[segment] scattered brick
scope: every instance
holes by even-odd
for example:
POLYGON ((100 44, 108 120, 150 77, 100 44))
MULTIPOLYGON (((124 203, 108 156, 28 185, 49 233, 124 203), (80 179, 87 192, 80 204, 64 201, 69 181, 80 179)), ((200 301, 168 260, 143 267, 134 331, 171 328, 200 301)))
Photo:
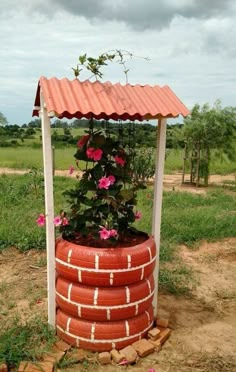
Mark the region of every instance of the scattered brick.
POLYGON ((114 349, 110 352, 112 360, 117 364, 118 364, 127 358, 125 356, 124 354, 120 352, 115 349, 114 349))
POLYGON ((111 356, 109 352, 101 352, 100 354, 99 352, 98 359, 99 361, 102 365, 111 364, 111 356))
POLYGON ((54 344, 54 347, 60 351, 66 352, 67 351, 71 349, 71 345, 70 345, 65 342, 61 340, 60 340, 54 344))
POLYGON ((46 362, 52 362, 54 364, 58 362, 64 357, 65 353, 64 351, 59 351, 58 348, 56 352, 46 353, 43 357, 43 361, 46 362))
POLYGON ((141 339, 141 340, 134 342, 132 345, 140 357, 144 357, 148 355, 154 351, 154 347, 149 341, 145 339, 141 339))
POLYGON ((18 371, 19 372, 53 372, 53 363, 49 362, 45 362, 33 363, 26 361, 22 361, 19 366, 18 371))
POLYGON ((0 364, 0 372, 7 372, 8 370, 8 368, 6 364, 4 363, 2 364, 0 364))
POLYGON ((155 352, 159 352, 160 351, 162 346, 159 340, 160 339, 155 340, 151 340, 150 338, 149 342, 154 346, 154 350, 155 352))
POLYGON ((154 328, 149 331, 148 332, 148 337, 152 340, 157 340, 160 336, 160 332, 161 332, 158 328, 154 328))
POLYGON ((67 358, 71 359, 72 360, 76 363, 77 363, 81 362, 85 360, 87 356, 87 351, 86 351, 83 349, 76 349, 78 350, 74 350, 71 352, 67 353, 67 358))
POLYGON ((169 319, 159 318, 157 318, 156 321, 156 325, 164 328, 167 328, 169 324, 169 319))
POLYGON ((170 337, 171 331, 169 328, 164 329, 166 330, 161 331, 160 338, 158 339, 162 345, 163 344, 164 344, 169 337, 170 337))
POLYGON ((134 364, 136 362, 138 355, 136 351, 133 347, 133 346, 130 345, 124 348, 125 349, 120 350, 121 353, 125 355, 125 357, 129 363, 130 364, 134 364))

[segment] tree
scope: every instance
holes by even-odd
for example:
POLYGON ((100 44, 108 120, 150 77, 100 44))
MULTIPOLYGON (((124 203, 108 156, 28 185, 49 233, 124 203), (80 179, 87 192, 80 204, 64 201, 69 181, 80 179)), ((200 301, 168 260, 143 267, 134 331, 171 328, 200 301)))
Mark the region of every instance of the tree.
POLYGON ((7 125, 8 123, 8 122, 5 116, 0 112, 0 125, 3 126, 7 125))
POLYGON ((236 138, 236 108, 230 107, 222 108, 220 101, 216 101, 212 109, 207 103, 200 107, 199 103, 194 106, 190 116, 184 119, 185 159, 190 157, 190 172, 191 182, 196 182, 197 187, 200 181, 200 178, 204 178, 204 183, 207 187, 208 184, 211 154, 212 149, 216 150, 217 154, 224 153, 232 160, 235 156, 235 150, 233 143, 236 138))

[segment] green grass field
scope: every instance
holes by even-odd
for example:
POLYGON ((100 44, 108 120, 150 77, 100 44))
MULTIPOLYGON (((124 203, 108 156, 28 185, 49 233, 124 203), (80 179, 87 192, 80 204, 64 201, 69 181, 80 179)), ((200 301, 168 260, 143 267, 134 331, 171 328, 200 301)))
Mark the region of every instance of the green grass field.
MULTIPOLYGON (((194 247, 203 239, 215 241, 214 240, 235 236, 236 214, 236 199, 233 192, 231 196, 220 187, 204 195, 197 195, 173 191, 164 193, 161 232, 161 245, 160 258, 162 266, 161 275, 164 275, 163 283, 172 292, 181 292, 185 287, 185 281, 191 277, 191 273, 177 260, 175 264, 175 275, 165 267, 165 264, 174 260, 179 244, 184 244, 194 247), (180 275, 182 279, 178 279, 178 286, 174 279, 180 275)), ((45 229, 36 226, 36 219, 39 214, 44 212, 44 196, 42 178, 38 173, 21 176, 0 175, 0 208, 1 212, 0 219, 0 250, 13 245, 22 251, 26 251, 32 248, 45 249, 45 229)), ((135 224, 137 228, 150 233, 153 202, 153 195, 152 188, 139 191, 137 209, 142 211, 143 218, 135 224)), ((76 180, 64 177, 55 177, 55 187, 54 191, 55 201, 55 214, 58 214, 61 209, 68 210, 68 206, 61 192, 72 187, 76 180)))
MULTIPOLYGON (((43 158, 42 149, 29 146, 23 146, 19 147, 0 147, 0 167, 4 167, 24 169, 31 169, 32 167, 41 168, 43 167, 43 158)), ((75 164, 73 156, 76 150, 76 146, 66 146, 63 148, 55 148, 55 165, 56 169, 66 170, 71 165, 75 164)), ((170 149, 167 153, 165 164, 165 174, 170 174, 176 172, 181 172, 183 163, 182 158, 183 155, 181 149, 170 149)), ((225 157, 221 158, 213 157, 210 168, 210 174, 227 174, 236 172, 236 162, 230 160, 225 157)))

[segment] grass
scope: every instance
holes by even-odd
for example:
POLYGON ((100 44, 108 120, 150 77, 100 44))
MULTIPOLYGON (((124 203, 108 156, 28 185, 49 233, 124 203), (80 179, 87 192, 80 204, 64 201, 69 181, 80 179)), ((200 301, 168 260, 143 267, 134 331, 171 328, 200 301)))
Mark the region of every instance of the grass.
MULTIPOLYGON (((178 244, 185 244, 193 248, 203 239, 214 241, 227 237, 235 236, 236 214, 236 197, 223 192, 224 188, 217 188, 205 195, 193 194, 173 191, 164 193, 161 232, 161 239, 160 260, 161 264, 160 279, 160 284, 162 288, 176 294, 185 292, 192 279, 191 273, 177 258, 178 244)), ((32 248, 45 249, 45 229, 37 226, 35 222, 38 215, 44 211, 44 195, 41 174, 35 172, 22 176, 4 175, 0 177, 0 207, 1 211, 0 222, 0 250, 13 245, 23 252, 32 248)), ((142 219, 136 222, 136 228, 151 233, 151 221, 153 202, 153 189, 149 189, 139 191, 137 209, 142 211, 142 219)), ((72 186, 77 181, 73 179, 62 177, 55 177, 54 193, 56 214, 62 209, 67 210, 68 206, 61 193, 72 186)))
POLYGON ((50 329, 46 321, 38 317, 35 317, 31 319, 24 323, 17 318, 13 320, 11 325, 5 330, 1 332, 0 339, 0 363, 5 362, 9 368, 17 367, 22 360, 35 361, 39 360, 43 353, 50 350, 50 348, 55 341, 55 334, 54 330, 50 329))
MULTIPOLYGON (((24 169, 31 169, 32 167, 41 168, 43 167, 43 161, 42 148, 37 147, 40 143, 31 139, 27 139, 28 143, 18 147, 7 147, 9 148, 0 147, 0 167, 4 167, 24 169)), ((55 169, 67 170, 70 165, 75 165, 73 156, 76 150, 76 146, 71 146, 59 147, 55 146, 55 169)), ((236 172, 236 161, 230 161, 225 155, 220 158, 216 156, 212 156, 210 167, 210 174, 227 174, 236 172)), ((167 151, 165 166, 165 174, 171 174, 182 171, 183 159, 183 153, 181 149, 171 149, 167 151)))

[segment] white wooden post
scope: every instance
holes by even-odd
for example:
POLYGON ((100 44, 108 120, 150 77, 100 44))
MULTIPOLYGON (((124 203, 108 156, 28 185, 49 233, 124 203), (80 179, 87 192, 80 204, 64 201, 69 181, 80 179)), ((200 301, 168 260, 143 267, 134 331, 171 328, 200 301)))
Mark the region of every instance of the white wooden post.
POLYGON ((51 130, 50 121, 44 101, 43 96, 41 91, 40 96, 41 107, 40 111, 42 132, 43 153, 44 175, 45 201, 46 227, 46 236, 47 258, 47 280, 48 302, 48 323, 54 327, 55 327, 55 312, 56 308, 55 301, 55 233, 53 221, 54 217, 54 209, 53 186, 52 152, 51 143, 51 130))
POLYGON ((154 316, 157 317, 157 310, 158 288, 159 266, 160 235, 161 223, 162 202, 163 184, 164 167, 165 159, 166 135, 166 129, 167 119, 159 119, 158 122, 157 147, 156 158, 155 181, 154 184, 154 198, 153 209, 152 232, 156 244, 157 252, 156 264, 154 274, 155 290, 153 302, 154 310, 154 316))

